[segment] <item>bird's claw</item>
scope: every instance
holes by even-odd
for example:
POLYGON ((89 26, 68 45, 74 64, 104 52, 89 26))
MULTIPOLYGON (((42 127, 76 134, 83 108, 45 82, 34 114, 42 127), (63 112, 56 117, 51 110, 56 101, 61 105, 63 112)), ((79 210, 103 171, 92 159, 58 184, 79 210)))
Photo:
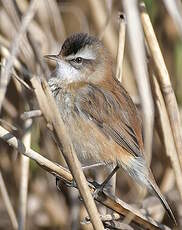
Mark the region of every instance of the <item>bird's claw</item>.
POLYGON ((88 182, 89 187, 94 188, 92 189, 96 189, 100 187, 102 185, 98 183, 99 182, 87 180, 88 182))
POLYGON ((65 183, 68 187, 72 187, 77 188, 77 184, 76 184, 75 180, 70 181, 72 182, 65 182, 65 183))
MULTIPOLYGON (((61 191, 61 183, 60 183, 62 180, 63 179, 58 176, 56 176, 56 186, 59 191, 61 191)), ((67 185, 65 186, 77 188, 76 182, 73 180, 70 182, 63 182, 67 185)))
MULTIPOLYGON (((88 183, 89 187, 93 189, 95 191, 92 194, 93 198, 95 198, 100 194, 98 193, 102 193, 105 189, 107 191, 111 185, 106 185, 102 183, 102 184, 99 183, 95 181, 89 181, 88 179, 88 183)), ((77 188, 77 184, 76 184, 75 180, 70 181, 72 182, 63 182, 67 185, 65 186, 77 188)), ((61 191, 60 184, 61 178, 58 176, 56 176, 56 186, 59 191, 61 191)), ((81 199, 83 198, 79 197, 80 200, 83 200, 81 199)))
POLYGON ((56 186, 58 191, 62 191, 61 190, 60 186, 61 188, 60 184, 61 186, 60 182, 61 180, 59 176, 56 176, 56 186))
POLYGON ((94 192, 92 194, 93 198, 95 198, 100 194, 98 193, 102 193, 105 189, 106 191, 112 186, 110 185, 104 185, 103 183, 101 184, 95 181, 88 181, 90 187, 94 188, 94 192))

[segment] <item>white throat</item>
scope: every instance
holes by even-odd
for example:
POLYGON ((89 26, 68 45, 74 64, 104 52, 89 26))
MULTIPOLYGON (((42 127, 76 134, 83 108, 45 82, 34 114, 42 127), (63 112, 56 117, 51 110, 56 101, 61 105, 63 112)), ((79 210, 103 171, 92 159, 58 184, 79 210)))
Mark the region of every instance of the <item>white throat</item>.
POLYGON ((64 62, 66 61, 61 60, 57 62, 56 68, 54 72, 53 73, 53 77, 56 77, 62 81, 69 83, 76 82, 81 80, 80 71, 76 69, 68 63, 64 62))

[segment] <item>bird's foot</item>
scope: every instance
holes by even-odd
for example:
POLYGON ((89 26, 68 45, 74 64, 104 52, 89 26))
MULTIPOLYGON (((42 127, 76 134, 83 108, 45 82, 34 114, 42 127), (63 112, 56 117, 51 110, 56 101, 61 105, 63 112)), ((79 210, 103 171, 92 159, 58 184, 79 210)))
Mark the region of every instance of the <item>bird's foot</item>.
POLYGON ((56 186, 58 191, 61 191, 61 178, 57 176, 56 177, 56 186))
POLYGON ((108 191, 110 189, 111 185, 108 185, 107 183, 107 185, 104 183, 99 184, 98 182, 94 181, 88 181, 89 185, 89 186, 94 188, 94 192, 92 194, 93 198, 97 198, 95 197, 100 196, 98 195, 104 191, 108 191))
POLYGON ((72 187, 77 188, 77 184, 76 184, 75 180, 70 181, 72 182, 65 182, 65 183, 68 187, 72 187))
MULTIPOLYGON (((56 176, 56 186, 59 191, 61 191, 61 181, 63 181, 62 178, 61 178, 58 176, 56 176)), ((63 182, 67 185, 65 186, 77 188, 77 186, 75 180, 70 181, 72 182, 63 182)))
MULTIPOLYGON (((112 186, 104 183, 105 182, 101 183, 101 184, 95 181, 88 181, 88 186, 95 191, 92 194, 93 198, 96 198, 101 193, 104 191, 108 192, 110 188, 112 186)), ((62 178, 61 178, 58 176, 56 176, 56 186, 59 191, 61 191, 61 184, 62 178)), ((70 181, 72 182, 63 182, 67 185, 66 186, 70 187, 77 188, 77 184, 76 184, 75 180, 70 181)))

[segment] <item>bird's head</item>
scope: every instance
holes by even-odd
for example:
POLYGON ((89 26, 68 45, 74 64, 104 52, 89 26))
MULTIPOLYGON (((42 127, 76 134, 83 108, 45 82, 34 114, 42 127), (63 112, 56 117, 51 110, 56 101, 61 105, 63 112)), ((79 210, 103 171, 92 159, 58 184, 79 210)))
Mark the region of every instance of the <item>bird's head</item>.
POLYGON ((98 83, 102 81, 110 75, 112 74, 111 59, 107 51, 104 47, 101 41, 100 41, 95 37, 87 35, 89 34, 79 33, 75 33, 66 39, 62 46, 60 53, 57 55, 47 55, 44 57, 55 60, 57 64, 56 69, 54 73, 54 77, 56 77, 69 83, 83 81, 85 82, 98 83))

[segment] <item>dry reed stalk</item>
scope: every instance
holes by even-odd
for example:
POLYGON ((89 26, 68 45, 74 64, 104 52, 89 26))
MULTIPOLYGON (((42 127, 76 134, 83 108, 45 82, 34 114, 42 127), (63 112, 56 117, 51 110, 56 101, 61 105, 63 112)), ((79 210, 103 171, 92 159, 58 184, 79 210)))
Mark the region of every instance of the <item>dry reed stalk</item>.
POLYGON ((105 7, 106 17, 104 24, 99 32, 98 37, 101 41, 102 40, 104 36, 105 32, 111 21, 112 17, 112 10, 113 0, 106 0, 105 2, 104 9, 105 7))
POLYGON ((6 38, 0 34, 0 45, 2 45, 6 47, 6 48, 9 47, 10 44, 8 40, 6 39, 8 38, 6 38))
POLYGON ((1 125, 9 130, 16 131, 18 130, 17 127, 16 127, 5 120, 0 118, 0 123, 1 125))
POLYGON ((8 0, 2 0, 2 3, 3 7, 8 14, 16 29, 18 29, 20 25, 19 17, 16 10, 14 1, 8 0))
MULTIPOLYGON (((55 39, 53 32, 51 28, 50 18, 50 14, 48 4, 48 2, 43 0, 40 0, 39 3, 39 5, 37 9, 37 14, 36 14, 38 19, 39 25, 42 31, 45 36, 46 47, 47 49, 55 51, 57 48, 57 41, 55 39)), ((33 31, 30 31, 31 34, 34 34, 33 31)), ((58 27, 57 29, 59 29, 58 27)))
POLYGON ((37 1, 36 0, 32 0, 30 3, 29 9, 27 11, 22 20, 22 22, 18 32, 17 35, 12 43, 10 54, 10 55, 7 60, 7 63, 4 69, 3 78, 0 79, 4 79, 5 83, 5 85, 0 84, 1 89, 0 100, 0 110, 1 112, 1 107, 3 99, 4 99, 7 87, 8 84, 10 79, 10 75, 14 61, 18 52, 20 44, 20 42, 32 19, 35 13, 37 5, 37 1))
POLYGON ((88 19, 84 13, 79 6, 69 3, 65 2, 61 2, 60 5, 61 5, 60 7, 60 11, 64 13, 69 13, 73 15, 74 18, 75 16, 78 21, 79 27, 79 31, 81 31, 89 34, 89 24, 88 19))
POLYGON ((106 216, 101 216, 101 220, 104 221, 118 220, 122 217, 117 213, 113 213, 112 215, 110 214, 104 215, 106 216))
MULTIPOLYGON (((14 118, 17 117, 18 113, 18 112, 14 105, 5 97, 2 102, 2 105, 4 109, 10 116, 14 118)), ((3 56, 1 66, 0 82, 0 89, 2 86, 5 90, 6 89, 8 85, 7 78, 4 79, 4 69, 6 64, 6 60, 3 56)), ((3 97, 3 91, 1 92, 0 90, 0 97, 4 98, 3 97)))
POLYGON ((10 43, 13 39, 13 35, 17 34, 16 33, 16 29, 11 20, 8 14, 5 10, 1 10, 3 11, 0 11, 0 27, 1 35, 4 39, 5 38, 6 38, 7 42, 6 41, 5 43, 3 38, 3 41, 1 37, 1 44, 3 44, 7 46, 5 47, 9 47, 10 43), (5 22, 7 23, 2 23, 5 22), (11 30, 11 34, 10 32, 11 30))
MULTIPOLYGON (((102 1, 98 0, 89 0, 88 3, 91 9, 91 14, 92 12, 94 22, 96 27, 99 32, 104 28, 105 23, 107 19, 106 11, 102 1)), ((106 29, 103 37, 103 41, 108 48, 113 57, 115 58, 117 49, 117 44, 118 44, 117 40, 117 36, 112 24, 110 22, 106 29)))
POLYGON ((168 114, 171 126, 173 136, 180 164, 181 170, 182 168, 182 152, 181 154, 182 148, 182 128, 181 123, 180 116, 176 99, 171 83, 168 71, 167 70, 162 54, 152 25, 149 16, 146 11, 145 5, 141 3, 141 19, 146 38, 150 51, 156 70, 157 74, 156 76, 160 85, 161 90, 164 98, 168 114))
POLYGON ((30 111, 25 112, 21 115, 21 119, 25 120, 28 119, 37 117, 41 117, 42 116, 42 112, 39 110, 32 110, 30 111))
MULTIPOLYGON (((144 134, 144 144, 145 154, 148 165, 150 165, 152 156, 152 149, 153 131, 154 115, 153 100, 151 92, 148 74, 146 60, 143 32, 142 29, 140 19, 138 7, 138 0, 132 0, 128 1, 124 0, 122 2, 126 19, 128 36, 130 48, 130 57, 132 64, 138 88, 141 103, 143 119, 142 119, 144 134)), ((141 203, 146 194, 147 190, 140 188, 138 198, 138 203, 142 204, 141 203)), ((132 212, 124 220, 125 223, 130 223, 134 217, 132 212)))
MULTIPOLYGON (((10 37, 9 40, 14 42, 18 37, 22 23, 22 18, 19 11, 17 9, 16 4, 17 6, 16 1, 6 0, 2 0, 3 5, 7 12, 7 19, 4 20, 10 20, 9 24, 11 25, 11 28, 6 26, 4 29, 7 35, 6 36, 10 37), (13 31, 12 33, 8 32, 12 30, 13 31)), ((18 52, 19 56, 23 62, 26 62, 30 68, 31 69, 33 69, 34 63, 34 61, 32 57, 32 52, 31 48, 27 42, 27 39, 24 33, 22 33, 21 36, 21 46, 18 47, 18 52)), ((12 43, 11 49, 14 45, 12 43)), ((30 8, 27 8, 27 12, 29 9, 30 8)))
MULTIPOLYGON (((19 59, 15 58, 14 59, 13 67, 20 72, 26 76, 32 77, 32 73, 26 68, 23 66, 19 59)), ((8 49, 4 46, 0 46, 0 53, 4 58, 8 59, 10 57, 10 53, 8 49)), ((15 72, 13 71, 11 71, 10 74, 15 74, 15 72)), ((23 81, 22 79, 21 81, 23 81)), ((25 87, 25 84, 24 85, 25 87)))
POLYGON ((28 2, 25 0, 15 0, 17 1, 13 4, 16 4, 16 7, 17 5, 20 10, 21 8, 21 12, 25 12, 28 8, 29 2, 28 2))
POLYGON ((173 189, 175 185, 175 177, 173 169, 171 167, 167 167, 167 168, 164 173, 164 175, 161 182, 160 187, 161 192, 165 193, 163 194, 167 193, 173 189))
POLYGON ((14 80, 15 79, 20 83, 27 89, 31 91, 33 91, 33 89, 21 78, 17 75, 15 71, 13 71, 12 76, 13 78, 14 76, 14 80))
MULTIPOLYGON (((2 139, 9 144, 9 145, 18 150, 18 152, 32 159, 33 160, 45 170, 53 175, 60 176, 58 177, 62 178, 65 182, 70 183, 72 182, 73 178, 70 172, 66 169, 61 166, 59 166, 41 155, 35 151, 31 149, 26 147, 22 142, 22 141, 17 138, 8 131, 1 126, 0 127, 0 138, 2 139)), ((134 213, 134 217, 133 221, 138 225, 153 230, 169 230, 169 228, 163 225, 157 223, 151 218, 147 215, 142 214, 137 210, 126 203, 122 201, 115 197, 108 196, 107 194, 103 193, 98 195, 100 196, 95 197, 96 200, 107 207, 120 214, 124 216, 129 215, 127 214, 131 212, 134 213)), ((93 191, 91 187, 90 189, 93 191)))
MULTIPOLYGON (((20 164, 21 172, 20 176, 19 193, 19 209, 18 228, 19 230, 23 230, 26 229, 27 217, 27 203, 28 191, 29 171, 29 163, 30 159, 27 157, 23 155, 22 154, 20 158, 21 160, 21 166, 20 164)), ((26 147, 30 147, 31 143, 31 129, 32 121, 31 119, 24 121, 24 135, 22 139, 24 144, 26 147)), ((15 71, 13 71, 16 78, 13 78, 17 92, 18 92, 18 94, 23 96, 23 86, 30 90, 30 87, 21 79, 16 75, 15 71)), ((23 106, 27 105, 27 102, 23 99, 21 104, 23 106)))
POLYGON ((2 61, 1 65, 2 67, 1 67, 0 78, 0 111, 1 113, 1 109, 5 95, 8 84, 9 80, 8 82, 8 78, 5 74, 5 68, 3 68, 4 65, 5 67, 6 63, 6 59, 3 58, 2 61))
POLYGON ((17 109, 8 98, 4 98, 3 103, 3 108, 11 118, 16 118, 18 116, 18 112, 17 109))
POLYGON ((11 203, 10 198, 7 191, 2 175, 1 170, 0 171, 0 189, 2 197, 2 201, 3 200, 7 210, 8 214, 10 218, 10 219, 13 229, 18 229, 18 224, 17 220, 13 207, 11 203))
MULTIPOLYGON (((119 20, 120 18, 119 27, 119 37, 117 53, 117 59, 116 72, 116 76, 120 82, 122 81, 122 77, 123 63, 124 52, 125 42, 125 28, 126 30, 125 19, 124 17, 121 13, 119 20)), ((117 176, 115 173, 108 183, 108 187, 110 187, 110 190, 109 190, 113 195, 115 194, 116 186, 116 180, 117 176)), ((107 171, 110 172, 107 174, 110 174, 112 172, 113 168, 111 168, 107 171)))
MULTIPOLYGON (((134 230, 134 228, 130 226, 129 225, 122 222, 121 221, 121 216, 117 213, 113 213, 111 214, 101 215, 100 217, 103 222, 105 227, 109 229, 119 229, 130 230, 134 230)), ((84 224, 89 224, 90 222, 90 221, 89 217, 86 217, 84 221, 81 222, 84 224)))
POLYGON ((15 149, 20 153, 32 159, 33 160, 44 169, 50 173, 54 175, 58 175, 59 177, 64 179, 67 182, 71 182, 73 178, 69 171, 62 167, 57 165, 30 148, 26 147, 21 140, 20 140, 13 135, 8 131, 1 126, 0 127, 0 138, 2 139, 15 149))
MULTIPOLYGON (((21 46, 20 49, 24 53, 26 65, 30 68, 28 69, 34 70, 34 66, 37 67, 36 63, 38 62, 40 65, 41 69, 43 69, 43 73, 45 73, 47 77, 50 73, 46 63, 45 63, 43 59, 41 50, 39 48, 41 45, 42 51, 43 51, 47 50, 48 46, 48 43, 47 38, 40 27, 36 22, 34 19, 30 25, 27 31, 27 38, 25 35, 22 41, 23 42, 25 43, 25 46, 21 46), (29 53, 26 53, 26 49, 28 48, 30 49, 29 53), (33 38, 32 34, 36 34, 33 38), (33 55, 34 53, 35 58, 34 60, 33 55), (34 38, 35 36, 36 40, 34 40, 34 38)), ((20 8, 20 4, 17 3, 17 1, 14 1, 13 4, 15 9, 15 13, 18 15, 19 19, 20 22, 23 16, 23 12, 25 12, 25 9, 24 11, 20 8)), ((48 2, 46 1, 43 2, 48 6, 48 2)), ((37 8, 37 12, 40 5, 40 1, 39 4, 37 8)), ((52 1, 52 4, 51 7, 54 3, 54 1, 52 1)), ((28 8, 28 4, 26 8, 27 10, 28 8)), ((57 19, 58 21, 60 20, 58 19, 57 19)), ((56 11, 55 14, 56 16, 56 11)))
MULTIPOLYGON (((23 230, 26 229, 27 207, 28 188, 29 174, 29 167, 30 159, 27 157, 23 155, 21 155, 21 175, 20 182, 19 201, 19 219, 18 228, 19 230, 23 230)), ((27 147, 25 148, 30 148, 31 142, 31 132, 30 128, 32 124, 32 120, 30 119, 29 119, 25 121, 24 128, 26 130, 22 140, 24 145, 27 147)))
POLYGON ((123 0, 122 2, 126 16, 128 36, 129 37, 130 51, 133 68, 136 79, 140 97, 141 101, 143 116, 144 138, 144 144, 146 156, 149 165, 151 161, 153 132, 153 122, 154 118, 153 105, 153 101, 149 81, 146 62, 146 57, 145 53, 143 33, 140 21, 140 17, 138 7, 138 0, 123 0))
POLYGON ((47 80, 50 75, 50 72, 48 67, 43 58, 43 56, 41 52, 38 47, 38 46, 35 41, 31 33, 27 32, 27 37, 31 46, 36 60, 39 64, 45 77, 46 77, 47 80))
MULTIPOLYGON (((156 223, 153 219, 148 216, 146 216, 139 211, 125 203, 121 200, 116 197, 108 196, 106 196, 104 201, 104 205, 116 212, 123 215, 126 217, 130 216, 131 213, 133 217, 131 221, 137 223, 141 228, 153 230, 162 229, 171 229, 166 226, 160 224, 156 224, 156 223)), ((103 196, 100 196, 96 198, 96 200, 102 203, 103 196)), ((105 196, 105 193, 104 194, 105 196)))
POLYGON ((64 124, 61 118, 57 107, 53 97, 49 89, 48 85, 44 79, 42 79, 42 82, 44 91, 43 93, 42 88, 39 81, 34 77, 31 81, 35 89, 35 93, 40 107, 47 122, 52 124, 54 133, 59 145, 60 145, 63 150, 62 152, 72 174, 77 185, 84 202, 86 208, 91 219, 92 224, 95 230, 96 229, 100 230, 104 229, 103 225, 99 217, 99 215, 94 201, 91 194, 85 177, 81 168, 80 162, 79 162, 70 140, 67 134, 67 130, 65 129, 64 124), (46 104, 46 110, 44 107, 46 104), (42 91, 42 93, 39 92, 42 91), (42 103, 43 100, 43 105, 42 103))
POLYGON ((78 230, 80 225, 80 204, 78 200, 79 193, 78 190, 76 192, 75 189, 70 189, 69 192, 70 197, 70 201, 71 205, 70 210, 71 228, 73 230, 78 230))
POLYGON ((119 21, 120 19, 119 24, 119 37, 118 44, 117 57, 116 72, 116 76, 119 81, 122 82, 123 68, 124 51, 125 45, 125 39, 126 29, 126 25, 125 16, 122 14, 120 14, 119 21))
POLYGON ((159 84, 154 74, 151 77, 151 79, 153 87, 152 86, 156 105, 157 119, 160 122, 158 122, 161 128, 162 133, 162 137, 165 148, 166 153, 167 155, 170 159, 171 163, 175 176, 177 187, 180 194, 182 200, 182 173, 179 162, 178 157, 176 150, 172 132, 168 116, 165 104, 164 99, 161 92, 159 84))
MULTIPOLYGON (((13 77, 19 82, 27 89, 31 91, 33 90, 25 81, 18 76, 14 70, 12 70, 11 76, 13 77)), ((2 49, 0 51, 1 54, 7 58, 9 56, 9 52, 5 52, 7 51, 6 48, 2 47, 1 47, 2 49)), ((1 75, 3 76, 3 71, 2 69, 5 68, 6 62, 5 58, 3 56, 2 61, 0 65, 1 66, 1 73, 2 71, 1 75)), ((19 60, 15 60, 14 66, 18 67, 19 70, 21 68, 21 64, 17 61, 19 60)), ((0 85, 2 85, 6 86, 7 82, 6 83, 6 79, 2 79, 0 82, 0 85)), ((6 100, 6 98, 3 99, 6 100)))
POLYGON ((166 7, 166 8, 168 11, 173 20, 177 30, 178 30, 179 35, 182 37, 182 4, 180 0, 163 0, 163 2, 166 7))
MULTIPOLYGON (((3 45, 1 45, 0 48, 0 52, 3 58, 4 57, 6 59, 8 59, 10 55, 10 53, 8 49, 3 45)), ((20 61, 16 58, 15 57, 13 64, 13 66, 19 70, 21 70, 21 65, 20 61)), ((2 66, 5 66, 3 63, 2 66)))
POLYGON ((47 4, 45 3, 46 4, 49 11, 49 18, 51 22, 50 23, 52 28, 54 28, 54 31, 56 35, 58 41, 64 41, 66 37, 66 33, 65 28, 60 11, 60 9, 59 9, 57 1, 53 0, 47 0, 47 4))

